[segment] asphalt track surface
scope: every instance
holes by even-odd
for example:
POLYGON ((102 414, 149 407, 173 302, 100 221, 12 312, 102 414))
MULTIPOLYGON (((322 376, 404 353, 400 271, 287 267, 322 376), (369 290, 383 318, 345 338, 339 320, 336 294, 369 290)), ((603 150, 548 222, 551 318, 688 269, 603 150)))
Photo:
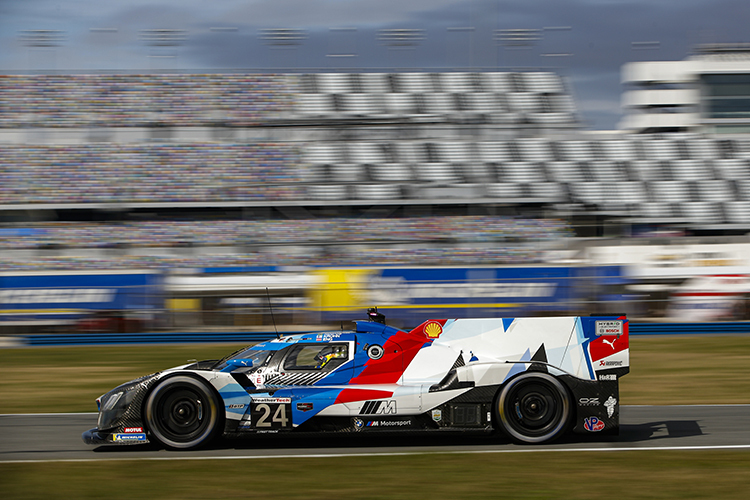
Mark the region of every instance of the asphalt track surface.
POLYGON ((574 435, 548 445, 523 446, 510 443, 505 437, 480 433, 439 432, 378 434, 374 433, 261 435, 231 441, 221 440, 209 448, 195 451, 172 451, 153 444, 122 446, 88 446, 81 441, 81 433, 96 426, 96 413, 0 415, 0 463, 48 461, 156 460, 209 458, 218 459, 267 459, 275 457, 307 457, 397 455, 435 453, 490 453, 529 452, 545 450, 566 451, 601 450, 708 449, 750 449, 750 405, 697 405, 693 406, 622 406, 621 411, 621 430, 619 436, 574 435))

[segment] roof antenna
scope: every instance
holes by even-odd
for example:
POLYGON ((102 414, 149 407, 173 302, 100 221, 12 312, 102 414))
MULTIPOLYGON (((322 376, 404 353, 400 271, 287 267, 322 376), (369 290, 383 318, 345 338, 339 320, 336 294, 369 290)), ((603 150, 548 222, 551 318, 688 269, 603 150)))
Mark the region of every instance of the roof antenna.
POLYGON ((273 312, 271 300, 269 292, 268 287, 266 287, 266 292, 269 305, 269 309, 271 314, 273 324, 277 339, 280 339, 279 333, 275 322, 275 318, 273 312))

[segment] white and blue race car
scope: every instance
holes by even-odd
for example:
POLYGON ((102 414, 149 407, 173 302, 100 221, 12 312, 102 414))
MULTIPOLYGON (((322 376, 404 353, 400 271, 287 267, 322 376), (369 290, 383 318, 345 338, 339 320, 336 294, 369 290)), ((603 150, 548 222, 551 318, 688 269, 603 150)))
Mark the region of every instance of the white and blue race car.
POLYGON ((99 409, 98 426, 82 434, 88 444, 131 444, 155 441, 175 450, 203 446, 218 436, 231 437, 250 433, 335 431, 374 432, 388 430, 500 430, 517 443, 540 443, 553 440, 569 430, 578 433, 618 433, 619 423, 619 378, 629 372, 628 320, 623 317, 567 317, 428 320, 409 332, 386 325, 382 314, 370 309, 370 321, 358 321, 353 331, 327 331, 287 336, 253 345, 220 360, 203 361, 170 369, 125 383, 97 399, 99 409))

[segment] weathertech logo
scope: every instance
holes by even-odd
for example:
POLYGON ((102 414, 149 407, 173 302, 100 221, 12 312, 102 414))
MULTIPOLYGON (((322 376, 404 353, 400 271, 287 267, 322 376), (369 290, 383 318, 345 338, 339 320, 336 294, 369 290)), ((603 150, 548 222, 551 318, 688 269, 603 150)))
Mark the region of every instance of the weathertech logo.
POLYGON ((388 400, 384 401, 380 400, 381 401, 367 401, 363 406, 359 414, 396 414, 396 400, 388 400))
POLYGON ((429 322, 424 328, 424 332, 428 338, 438 338, 442 332, 442 327, 439 323, 435 322, 429 322))

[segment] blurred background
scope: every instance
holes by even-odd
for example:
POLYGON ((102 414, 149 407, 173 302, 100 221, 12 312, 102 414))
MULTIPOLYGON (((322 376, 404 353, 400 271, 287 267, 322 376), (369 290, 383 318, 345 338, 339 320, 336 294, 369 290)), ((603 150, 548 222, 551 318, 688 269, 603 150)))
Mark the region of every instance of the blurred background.
POLYGON ((431 317, 623 314, 640 323, 750 320, 750 41, 745 33, 750 4, 730 1, 653 5, 634 2, 524 2, 488 1, 372 2, 230 1, 208 7, 201 1, 61 2, 4 1, 0 7, 0 327, 3 335, 56 332, 251 331, 341 324, 377 306, 391 324, 409 328, 431 317))

